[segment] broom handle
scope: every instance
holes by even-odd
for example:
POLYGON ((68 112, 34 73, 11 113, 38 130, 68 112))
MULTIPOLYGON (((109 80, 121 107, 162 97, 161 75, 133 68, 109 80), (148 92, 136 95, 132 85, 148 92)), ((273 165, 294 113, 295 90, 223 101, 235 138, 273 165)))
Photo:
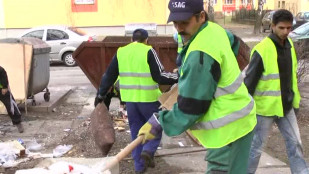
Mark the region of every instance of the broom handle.
POLYGON ((110 161, 103 167, 102 172, 103 172, 108 169, 110 169, 114 166, 118 164, 121 160, 130 154, 133 150, 134 149, 140 144, 141 144, 143 139, 144 135, 140 135, 142 136, 139 136, 133 141, 129 144, 121 151, 114 157, 116 158, 112 158, 112 160, 110 161))

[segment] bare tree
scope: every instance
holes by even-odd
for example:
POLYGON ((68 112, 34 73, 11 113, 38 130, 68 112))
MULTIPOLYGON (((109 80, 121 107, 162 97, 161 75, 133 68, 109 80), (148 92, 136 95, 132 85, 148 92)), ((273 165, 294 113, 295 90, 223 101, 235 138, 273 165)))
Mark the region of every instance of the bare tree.
POLYGON ((264 0, 258 0, 258 7, 257 11, 256 20, 253 33, 256 34, 262 33, 261 32, 261 27, 262 13, 264 4, 264 0))
POLYGON ((214 14, 213 1, 215 0, 209 0, 208 7, 208 14, 209 20, 214 22, 214 14))

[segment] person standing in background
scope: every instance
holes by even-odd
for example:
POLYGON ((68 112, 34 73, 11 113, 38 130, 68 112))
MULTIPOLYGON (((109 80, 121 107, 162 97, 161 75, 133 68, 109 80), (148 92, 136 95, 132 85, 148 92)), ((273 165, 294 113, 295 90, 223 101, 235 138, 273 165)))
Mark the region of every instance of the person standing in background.
POLYGON ((24 131, 23 124, 22 126, 21 119, 21 113, 18 107, 12 94, 9 89, 9 83, 7 74, 4 68, 0 66, 0 92, 1 90, 0 96, 0 100, 4 105, 6 108, 7 112, 11 119, 14 126, 15 125, 17 128, 19 133, 23 133, 24 131))

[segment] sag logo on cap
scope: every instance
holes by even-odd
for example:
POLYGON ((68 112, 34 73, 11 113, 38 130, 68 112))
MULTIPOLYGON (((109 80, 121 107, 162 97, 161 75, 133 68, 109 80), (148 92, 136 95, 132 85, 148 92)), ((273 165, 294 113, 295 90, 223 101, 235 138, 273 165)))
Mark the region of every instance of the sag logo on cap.
POLYGON ((185 8, 185 2, 172 2, 173 8, 185 8))

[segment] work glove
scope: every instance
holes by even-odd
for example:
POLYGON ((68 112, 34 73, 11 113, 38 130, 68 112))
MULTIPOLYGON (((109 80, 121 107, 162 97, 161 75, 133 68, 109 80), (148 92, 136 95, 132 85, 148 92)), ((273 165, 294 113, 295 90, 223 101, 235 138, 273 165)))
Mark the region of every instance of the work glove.
POLYGON ((142 145, 143 144, 147 141, 151 140, 158 136, 162 131, 162 128, 158 120, 158 113, 154 113, 150 118, 147 123, 144 124, 139 131, 138 136, 143 135, 144 135, 144 137, 142 141, 142 145))
POLYGON ((94 105, 95 107, 100 103, 105 100, 103 99, 106 97, 104 97, 99 94, 95 97, 94 105))

